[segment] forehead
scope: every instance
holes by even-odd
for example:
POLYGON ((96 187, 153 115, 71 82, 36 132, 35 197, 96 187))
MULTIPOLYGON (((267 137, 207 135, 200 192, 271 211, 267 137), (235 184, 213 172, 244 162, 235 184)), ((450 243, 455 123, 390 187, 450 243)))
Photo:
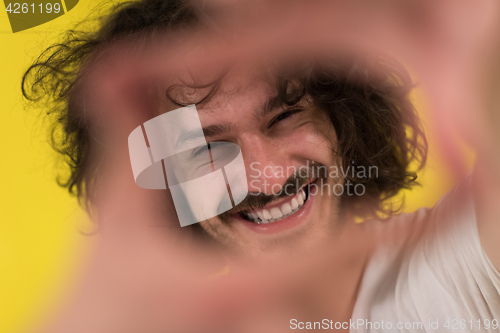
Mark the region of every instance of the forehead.
MULTIPOLYGON (((271 103, 272 109, 276 107, 277 102, 271 100, 278 97, 277 81, 278 76, 275 70, 268 64, 247 63, 234 64, 229 68, 222 66, 215 66, 210 62, 206 62, 194 69, 182 67, 174 70, 170 65, 168 70, 163 70, 158 59, 154 61, 132 58, 122 62, 107 62, 92 72, 96 73, 92 81, 93 87, 100 86, 96 90, 103 93, 108 100, 114 95, 121 104, 151 117, 177 109, 183 105, 196 104, 200 119, 204 123, 226 120, 237 122, 250 116, 256 116, 271 103), (131 60, 137 60, 132 67, 131 60), (110 89, 118 93, 110 94, 110 89)), ((110 102, 113 106, 119 104, 110 102)))
POLYGON ((238 68, 230 71, 213 84, 203 88, 196 88, 196 82, 192 88, 188 87, 181 88, 180 94, 177 94, 177 98, 183 99, 183 104, 197 104, 197 108, 201 117, 205 118, 210 117, 222 118, 243 117, 246 115, 258 113, 264 109, 274 108, 278 102, 277 79, 267 71, 260 69, 238 68))

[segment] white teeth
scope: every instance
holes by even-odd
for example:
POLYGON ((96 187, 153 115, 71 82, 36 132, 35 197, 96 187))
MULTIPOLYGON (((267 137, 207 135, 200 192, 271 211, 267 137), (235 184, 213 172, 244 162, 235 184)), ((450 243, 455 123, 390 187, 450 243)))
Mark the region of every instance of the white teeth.
POLYGON ((281 218, 282 216, 283 218, 283 214, 279 208, 275 207, 273 208, 272 208, 270 212, 272 216, 272 218, 277 219, 281 218))
POLYGON ((281 210, 279 207, 275 207, 268 209, 249 211, 243 213, 247 218, 247 219, 256 223, 265 224, 274 222, 291 215, 295 214, 300 208, 304 203, 307 196, 302 188, 299 193, 288 202, 284 203, 281 207, 281 210))
POLYGON ((287 215, 291 213, 293 209, 292 210, 292 206, 288 203, 286 203, 282 205, 281 210, 283 214, 283 215, 287 215))
POLYGON ((300 206, 302 206, 304 203, 304 199, 300 193, 298 196, 297 194, 297 199, 300 206))

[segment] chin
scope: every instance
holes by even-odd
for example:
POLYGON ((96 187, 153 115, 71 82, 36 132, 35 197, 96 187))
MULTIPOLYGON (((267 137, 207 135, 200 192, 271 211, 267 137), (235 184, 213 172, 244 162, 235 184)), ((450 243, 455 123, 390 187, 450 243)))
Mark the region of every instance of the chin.
POLYGON ((318 180, 314 180, 301 188, 298 193, 268 204, 263 208, 241 211, 231 215, 227 221, 223 221, 218 218, 202 222, 202 226, 216 241, 225 245, 231 252, 240 253, 246 257, 261 258, 279 258, 283 256, 289 256, 294 252, 300 253, 315 247, 329 234, 328 217, 332 207, 332 196, 311 193, 310 188, 318 180))

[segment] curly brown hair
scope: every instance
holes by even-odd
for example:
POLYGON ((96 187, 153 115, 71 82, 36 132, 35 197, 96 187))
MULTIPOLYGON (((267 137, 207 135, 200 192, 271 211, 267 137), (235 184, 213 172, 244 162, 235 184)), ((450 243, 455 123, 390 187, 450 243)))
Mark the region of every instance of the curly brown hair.
MULTIPOLYGON (((362 182, 366 190, 363 197, 343 195, 342 200, 358 216, 390 214, 400 209, 384 205, 387 200, 395 195, 403 188, 407 188, 416 183, 416 172, 425 164, 427 152, 427 142, 416 111, 408 96, 414 85, 408 72, 395 61, 384 58, 377 58, 377 66, 383 70, 374 71, 349 58, 332 65, 317 65, 306 75, 282 78, 277 81, 277 94, 284 105, 294 105, 307 95, 318 108, 327 112, 336 132, 338 142, 336 152, 340 156, 342 165, 377 166, 378 174, 367 179, 360 179, 347 175, 346 180, 355 185, 362 182)), ((92 193, 92 183, 96 178, 91 162, 97 144, 90 134, 90 128, 80 104, 72 100, 79 95, 73 93, 82 75, 82 69, 92 56, 105 46, 121 37, 154 34, 158 32, 199 26, 203 21, 199 9, 184 0, 144 0, 125 2, 113 7, 110 14, 99 17, 98 30, 75 29, 67 31, 63 41, 46 49, 25 72, 22 82, 23 96, 29 101, 37 103, 46 102, 48 114, 54 117, 51 139, 54 147, 64 158, 70 170, 69 177, 59 183, 79 198, 88 201, 92 193)), ((208 96, 198 103, 206 102, 217 90, 216 83, 208 96)))

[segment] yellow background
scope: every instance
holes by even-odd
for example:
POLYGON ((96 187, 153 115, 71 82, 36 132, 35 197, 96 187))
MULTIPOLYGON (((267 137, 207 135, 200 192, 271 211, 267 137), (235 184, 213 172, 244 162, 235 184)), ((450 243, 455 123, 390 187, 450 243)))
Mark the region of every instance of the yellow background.
MULTIPOLYGON (((0 15, 0 98, 1 102, 0 119, 0 333, 19 332, 35 325, 47 317, 71 276, 71 272, 82 259, 88 239, 79 233, 84 223, 84 213, 78 208, 77 201, 55 183, 58 156, 50 149, 47 138, 47 122, 38 110, 23 110, 20 85, 23 72, 38 53, 52 42, 56 41, 60 33, 93 12, 94 7, 103 3, 98 1, 81 1, 74 9, 61 17, 30 30, 12 34, 3 3, 0 15)), ((424 186, 406 194, 407 212, 422 206, 432 206, 440 196, 452 187, 456 181, 444 164, 432 134, 433 130, 428 115, 424 112, 423 99, 417 92, 414 98, 424 120, 430 140, 430 156, 427 168, 418 176, 424 186)))

